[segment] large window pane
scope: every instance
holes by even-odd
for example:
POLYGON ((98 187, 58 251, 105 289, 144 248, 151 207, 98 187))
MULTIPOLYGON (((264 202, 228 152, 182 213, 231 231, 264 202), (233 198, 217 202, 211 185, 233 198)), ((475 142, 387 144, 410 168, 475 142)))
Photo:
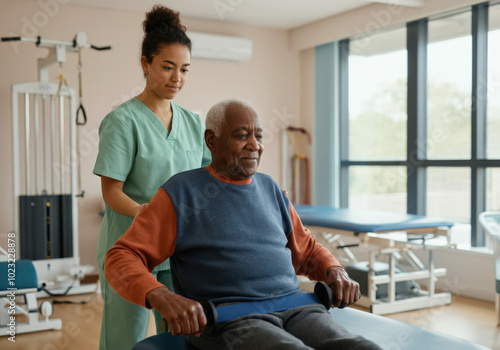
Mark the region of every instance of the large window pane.
POLYGON ((428 216, 444 218, 454 222, 455 224, 451 231, 451 240, 462 248, 469 248, 471 243, 470 234, 470 211, 471 197, 470 168, 440 167, 429 167, 427 170, 427 207, 426 211, 428 216))
POLYGON ((394 166, 351 166, 349 169, 349 207, 353 209, 367 209, 406 213, 406 201, 407 197, 406 190, 406 182, 407 178, 406 167, 394 166))
POLYGON ((429 21, 428 36, 429 41, 428 48, 428 78, 427 91, 428 95, 427 106, 428 110, 427 137, 427 159, 471 159, 471 102, 472 50, 471 27, 471 13, 467 12, 456 15, 429 21))
POLYGON ((447 218, 453 221, 466 223, 470 223, 470 195, 471 191, 470 176, 470 168, 440 167, 429 167, 427 170, 427 215, 431 216, 447 218))
POLYGON ((500 209, 500 168, 487 168, 487 179, 486 202, 486 210, 499 211, 500 209))
POLYGON ((407 66, 406 35, 405 28, 363 36, 352 40, 350 44, 349 69, 349 160, 403 160, 406 156, 406 134, 407 66))
POLYGON ((488 48, 489 52, 488 59, 488 67, 487 112, 487 157, 491 159, 500 159, 500 64, 500 5, 489 7, 489 19, 488 48))

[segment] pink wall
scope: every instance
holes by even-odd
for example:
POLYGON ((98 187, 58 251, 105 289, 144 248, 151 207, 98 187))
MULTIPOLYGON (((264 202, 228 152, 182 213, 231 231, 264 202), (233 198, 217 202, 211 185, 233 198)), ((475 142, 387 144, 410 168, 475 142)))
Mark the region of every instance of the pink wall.
MULTIPOLYGON (((139 93, 144 85, 139 60, 143 13, 119 12, 72 6, 68 0, 57 0, 50 9, 42 7, 42 2, 13 1, 3 2, 0 14, 0 36, 41 36, 48 39, 71 41, 76 33, 82 31, 86 32, 90 42, 98 46, 112 45, 112 51, 97 52, 92 50, 83 50, 83 86, 84 102, 89 120, 87 125, 81 129, 82 177, 82 186, 86 194, 79 204, 80 255, 82 264, 95 264, 94 256, 101 219, 97 214, 101 208, 100 180, 92 172, 98 146, 97 129, 102 118, 116 105, 139 93)), ((224 22, 212 22, 184 19, 184 24, 192 31, 248 37, 254 41, 254 55, 248 63, 228 63, 193 60, 188 83, 175 102, 189 109, 205 113, 214 102, 230 97, 240 97, 251 101, 260 115, 266 130, 266 147, 260 170, 280 181, 281 147, 280 129, 288 125, 300 125, 300 54, 289 49, 289 35, 286 31, 235 25, 224 22)), ((0 174, 1 178, 0 195, 3 200, 0 206, 0 245, 5 248, 6 233, 13 229, 11 107, 10 85, 17 83, 38 80, 36 59, 46 56, 46 50, 36 48, 33 43, 0 43, 0 140, 2 152, 0 174)), ((64 68, 65 75, 71 87, 77 88, 77 56, 69 53, 64 68)), ((50 78, 55 80, 58 72, 55 66, 51 71, 50 78)))

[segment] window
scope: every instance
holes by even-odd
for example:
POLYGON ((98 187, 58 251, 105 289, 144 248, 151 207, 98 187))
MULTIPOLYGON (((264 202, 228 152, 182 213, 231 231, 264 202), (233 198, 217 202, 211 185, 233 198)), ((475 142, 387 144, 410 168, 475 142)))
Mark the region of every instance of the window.
POLYGON ((480 4, 460 11, 410 23, 404 28, 389 28, 342 41, 340 45, 349 46, 349 54, 339 54, 338 59, 341 67, 347 67, 346 78, 341 75, 339 91, 348 90, 347 94, 340 93, 340 156, 340 205, 358 209, 371 209, 413 213, 450 219, 456 224, 451 233, 458 245, 479 246, 484 244, 484 235, 476 217, 484 210, 500 210, 500 64, 500 5, 480 4))
POLYGON ((427 77, 427 159, 471 159, 471 130, 472 50, 471 27, 471 11, 464 13, 428 21, 427 77))
POLYGON ((471 115, 472 67, 472 14, 469 10, 465 12, 429 20, 428 25, 427 66, 427 79, 426 144, 426 159, 436 160, 435 165, 426 169, 426 178, 425 215, 447 218, 456 223, 451 232, 453 241, 460 246, 471 246, 471 170, 470 166, 472 143, 471 115), (440 161, 464 160, 463 167, 446 167, 440 161))
POLYGON ((487 173, 486 199, 486 210, 496 211, 500 211, 500 168, 488 168, 487 173))
POLYGON ((406 160, 406 134, 407 122, 406 107, 407 61, 405 28, 380 32, 369 37, 363 36, 350 42, 349 68, 349 113, 348 128, 349 132, 348 149, 348 161, 357 161, 361 166, 349 166, 349 206, 358 209, 373 209, 406 212, 406 167, 393 166, 394 162, 400 162, 406 160))
POLYGON ((471 243, 470 227, 471 195, 471 173, 469 168, 461 167, 428 167, 426 176, 427 180, 426 203, 426 215, 437 217, 447 218, 456 224, 451 231, 452 241, 461 247, 468 247, 471 243))
POLYGON ((369 209, 403 213, 406 213, 406 167, 388 166, 351 166, 349 169, 349 207, 359 209, 369 209))
MULTIPOLYGON (((487 101, 486 148, 486 155, 488 160, 496 160, 500 159, 500 65, 497 63, 500 62, 500 4, 489 7, 488 57, 488 80, 486 94, 487 101)), ((486 172, 486 210, 500 210, 500 167, 489 167, 486 172)))
POLYGON ((367 39, 365 37, 351 41, 351 53, 349 58, 349 160, 404 160, 406 156, 406 103, 407 63, 405 29, 380 33, 367 39))
MULTIPOLYGON (((500 159, 500 65, 497 63, 500 62, 500 4, 495 6, 490 6, 489 17, 488 50, 488 82, 486 94, 487 100, 487 157, 490 159, 500 159)), ((500 210, 499 206, 496 210, 500 210)), ((500 195, 497 191, 497 196, 500 195)))

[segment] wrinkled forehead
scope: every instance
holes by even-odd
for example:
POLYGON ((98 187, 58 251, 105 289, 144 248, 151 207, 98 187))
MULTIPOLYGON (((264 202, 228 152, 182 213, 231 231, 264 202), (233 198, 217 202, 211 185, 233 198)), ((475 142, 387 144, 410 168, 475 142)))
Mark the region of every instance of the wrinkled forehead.
POLYGON ((237 103, 233 103, 227 108, 223 124, 223 130, 230 131, 243 128, 248 129, 262 129, 262 124, 260 118, 255 110, 250 106, 242 104, 237 103))

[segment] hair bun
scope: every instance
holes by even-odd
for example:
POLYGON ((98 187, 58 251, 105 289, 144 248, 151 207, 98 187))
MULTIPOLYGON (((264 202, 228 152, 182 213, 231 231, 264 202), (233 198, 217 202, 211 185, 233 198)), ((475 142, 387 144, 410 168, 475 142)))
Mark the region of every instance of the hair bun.
POLYGON ((164 6, 160 5, 155 5, 151 11, 146 14, 146 17, 142 24, 143 24, 143 30, 146 35, 160 28, 169 26, 174 27, 184 32, 186 31, 186 26, 181 25, 180 18, 180 13, 172 10, 164 6))

